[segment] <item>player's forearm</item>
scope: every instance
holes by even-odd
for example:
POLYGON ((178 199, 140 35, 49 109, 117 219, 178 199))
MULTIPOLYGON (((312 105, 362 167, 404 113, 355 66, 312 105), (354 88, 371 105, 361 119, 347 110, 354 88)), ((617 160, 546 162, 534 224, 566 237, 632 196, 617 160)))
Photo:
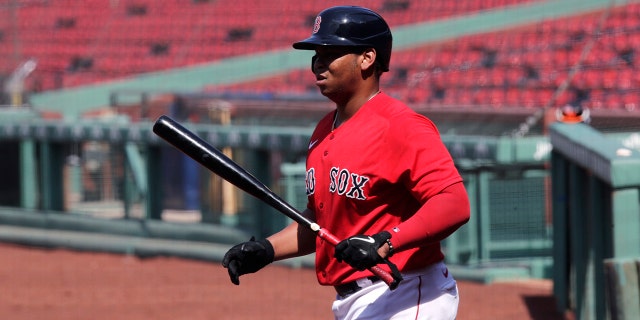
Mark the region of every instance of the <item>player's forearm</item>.
MULTIPOLYGON (((274 248, 274 254, 275 252, 274 260, 281 260, 294 257, 306 255, 315 252, 315 242, 316 234, 308 228, 303 227, 294 222, 279 232, 269 237, 268 238, 274 248)), ((309 216, 308 212, 305 212, 305 215, 309 216)))
POLYGON ((420 208, 416 214, 390 231, 392 235, 391 243, 393 243, 395 252, 436 242, 443 240, 468 221, 470 216, 470 206, 467 193, 462 182, 451 185, 446 188, 439 194, 430 199, 420 208))

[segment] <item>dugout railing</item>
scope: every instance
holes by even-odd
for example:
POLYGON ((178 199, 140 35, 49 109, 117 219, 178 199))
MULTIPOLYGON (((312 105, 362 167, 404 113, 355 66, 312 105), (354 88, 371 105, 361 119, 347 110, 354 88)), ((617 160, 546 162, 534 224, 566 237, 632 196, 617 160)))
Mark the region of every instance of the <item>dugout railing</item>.
POLYGON ((637 319, 640 309, 637 260, 640 256, 640 132, 602 133, 585 124, 558 124, 550 126, 550 139, 553 149, 551 161, 553 221, 554 294, 559 310, 572 312, 576 319, 637 319))
MULTIPOLYGON (((240 193, 230 197, 236 204, 234 215, 224 215, 219 181, 211 181, 214 177, 151 133, 152 122, 129 122, 117 116, 107 121, 89 120, 47 120, 15 117, 11 120, 0 121, 0 141, 16 150, 19 198, 12 206, 27 210, 0 210, 0 223, 64 230, 123 234, 140 237, 172 238, 170 230, 173 225, 175 237, 186 241, 192 237, 199 241, 221 240, 218 234, 230 235, 230 231, 220 232, 224 228, 243 231, 236 234, 264 236, 282 227, 288 220, 251 197, 240 193), (197 177, 196 184, 200 196, 195 211, 199 218, 194 223, 175 226, 166 220, 167 204, 177 190, 182 193, 187 188, 180 182, 165 182, 174 175, 197 177), (88 186, 99 187, 100 192, 88 192, 88 186), (80 163, 73 163, 72 155, 80 156, 80 163)), ((549 277, 551 268, 552 231, 547 200, 549 145, 547 137, 470 136, 443 134, 443 139, 465 180, 473 209, 470 222, 445 241, 444 245, 449 261, 460 277, 486 282, 507 278, 549 277)), ((194 132, 219 148, 230 147, 234 152, 234 159, 298 208, 304 207, 304 165, 292 160, 303 158, 312 127, 225 126, 209 124, 184 123, 194 132)))

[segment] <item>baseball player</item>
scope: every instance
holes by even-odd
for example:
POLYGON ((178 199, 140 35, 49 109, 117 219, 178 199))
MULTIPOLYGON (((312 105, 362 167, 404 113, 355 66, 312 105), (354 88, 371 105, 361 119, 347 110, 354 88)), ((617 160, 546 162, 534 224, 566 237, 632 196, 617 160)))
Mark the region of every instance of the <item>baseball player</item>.
POLYGON ((343 240, 335 247, 318 237, 311 231, 294 223, 266 239, 252 240, 232 247, 221 262, 227 268, 232 282, 238 285, 240 275, 255 272, 274 261, 316 252, 316 271, 319 284, 335 287, 337 293, 332 309, 336 319, 455 319, 458 307, 457 283, 445 265, 440 242, 469 220, 470 211, 469 201, 461 178, 433 123, 426 117, 418 114, 399 101, 379 90, 380 76, 389 69, 393 36, 388 25, 380 15, 366 8, 351 6, 339 6, 325 9, 317 15, 311 37, 292 44, 295 49, 315 51, 311 66, 316 85, 322 94, 335 103, 336 108, 319 121, 308 145, 306 181, 308 204, 304 214, 343 240), (377 265, 403 280, 394 291, 367 269, 377 265))

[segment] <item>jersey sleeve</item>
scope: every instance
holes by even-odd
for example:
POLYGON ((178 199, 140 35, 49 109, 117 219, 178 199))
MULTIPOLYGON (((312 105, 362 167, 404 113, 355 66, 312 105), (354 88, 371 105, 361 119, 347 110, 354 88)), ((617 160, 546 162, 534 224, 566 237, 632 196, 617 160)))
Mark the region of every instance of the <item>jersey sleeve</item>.
POLYGON ((469 206, 467 194, 462 183, 462 179, 455 166, 453 160, 441 139, 437 129, 430 120, 420 115, 415 115, 413 121, 405 124, 404 137, 400 136, 396 138, 398 149, 395 155, 397 159, 397 169, 400 180, 422 206, 408 219, 388 230, 392 235, 392 242, 397 250, 401 250, 421 246, 440 241, 457 229, 469 219, 469 206))
POLYGON ((427 118, 416 113, 409 121, 401 122, 403 130, 395 130, 391 132, 402 132, 393 137, 392 145, 396 146, 392 156, 395 158, 397 174, 405 186, 417 200, 423 203, 446 187, 462 180, 447 149, 442 141, 436 126, 427 118))

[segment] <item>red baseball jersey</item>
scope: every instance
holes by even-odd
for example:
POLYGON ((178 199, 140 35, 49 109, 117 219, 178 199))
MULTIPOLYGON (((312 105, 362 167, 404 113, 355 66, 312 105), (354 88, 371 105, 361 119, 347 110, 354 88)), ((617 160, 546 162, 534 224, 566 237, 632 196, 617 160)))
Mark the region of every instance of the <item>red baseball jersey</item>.
MULTIPOLYGON (((358 112, 336 129, 332 130, 335 111, 328 114, 319 122, 310 140, 307 161, 306 182, 309 208, 315 212, 317 223, 340 239, 359 234, 371 235, 384 230, 391 230, 410 217, 431 197, 449 186, 462 180, 448 151, 442 141, 436 127, 428 118, 417 113, 401 102, 383 93, 379 94, 363 105, 358 112)), ((372 275, 368 270, 360 272, 343 262, 338 262, 334 257, 334 247, 319 237, 316 242, 316 269, 319 283, 325 285, 336 285, 372 275)), ((398 252, 389 259, 403 272, 425 267, 444 258, 439 242, 420 247, 398 252)))

